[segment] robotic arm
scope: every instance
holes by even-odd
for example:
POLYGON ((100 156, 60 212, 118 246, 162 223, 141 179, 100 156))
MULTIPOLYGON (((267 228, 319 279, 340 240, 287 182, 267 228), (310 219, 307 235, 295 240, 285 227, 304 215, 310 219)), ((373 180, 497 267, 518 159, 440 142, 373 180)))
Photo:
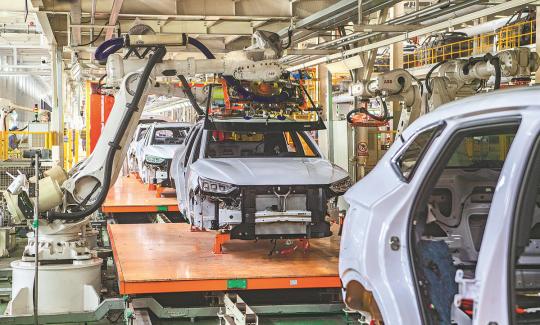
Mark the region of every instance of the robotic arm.
POLYGON ((517 48, 503 51, 494 56, 490 54, 477 58, 449 60, 438 63, 429 71, 426 77, 426 87, 430 104, 423 105, 422 94, 422 87, 419 81, 407 71, 402 69, 393 70, 379 75, 376 80, 364 80, 354 84, 350 88, 350 94, 361 99, 363 108, 351 111, 348 119, 351 123, 350 115, 359 112, 367 114, 371 117, 377 119, 377 116, 370 115, 367 111, 367 106, 371 98, 380 98, 384 108, 385 106, 383 99, 392 100, 401 100, 405 106, 401 114, 397 132, 401 133, 409 124, 428 111, 458 98, 474 95, 491 77, 495 77, 495 89, 500 88, 501 77, 511 77, 514 82, 521 84, 529 84, 531 72, 536 71, 540 65, 540 56, 528 48, 517 48))
POLYGON ((350 86, 349 92, 352 96, 360 98, 363 109, 351 111, 348 116, 349 122, 352 122, 350 118, 352 113, 361 112, 376 120, 382 120, 389 119, 387 112, 385 100, 398 100, 404 102, 404 107, 401 114, 398 129, 398 134, 410 123, 421 115, 422 99, 422 86, 418 80, 406 70, 402 69, 396 69, 379 75, 376 80, 363 80, 350 86), (375 116, 367 112, 367 107, 371 98, 379 98, 385 112, 383 116, 375 116))
POLYGON ((494 56, 490 54, 480 57, 467 59, 469 60, 460 59, 444 61, 434 66, 426 76, 426 87, 430 96, 429 97, 430 107, 434 109, 457 98, 467 97, 476 94, 483 84, 493 76, 495 79, 494 89, 499 89, 502 77, 512 77, 513 81, 519 84, 529 84, 531 72, 536 71, 540 65, 540 58, 537 53, 531 52, 529 48, 523 47, 503 51, 494 56), (435 71, 435 77, 431 76, 435 71))

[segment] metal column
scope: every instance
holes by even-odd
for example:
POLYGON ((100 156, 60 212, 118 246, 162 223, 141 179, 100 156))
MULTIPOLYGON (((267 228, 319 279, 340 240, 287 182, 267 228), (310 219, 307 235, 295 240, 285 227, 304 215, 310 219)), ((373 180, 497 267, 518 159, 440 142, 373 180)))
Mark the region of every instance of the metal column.
POLYGON ((52 73, 53 87, 52 102, 53 106, 51 116, 51 130, 55 133, 56 139, 55 143, 59 146, 59 159, 62 164, 64 160, 63 139, 63 132, 64 128, 63 124, 63 89, 62 76, 63 72, 62 49, 53 45, 51 54, 52 62, 52 73))

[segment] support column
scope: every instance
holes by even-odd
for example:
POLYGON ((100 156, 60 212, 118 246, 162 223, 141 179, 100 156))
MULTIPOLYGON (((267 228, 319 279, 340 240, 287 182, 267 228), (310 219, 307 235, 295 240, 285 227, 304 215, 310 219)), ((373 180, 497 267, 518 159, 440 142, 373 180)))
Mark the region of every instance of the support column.
MULTIPOLYGON (((399 69, 403 68, 403 46, 402 42, 391 44, 390 49, 390 70, 399 69)), ((391 108, 393 116, 393 125, 392 129, 396 130, 400 119, 401 111, 401 106, 399 101, 391 101, 391 108)), ((391 15, 391 19, 399 17, 404 14, 404 7, 403 3, 400 3, 391 8, 390 15, 391 15)))
POLYGON ((51 128, 51 131, 56 132, 56 138, 54 142, 59 146, 59 163, 63 164, 64 155, 63 136, 63 85, 62 78, 63 72, 62 53, 61 48, 54 46, 52 48, 52 78, 53 82, 52 86, 53 90, 52 99, 51 128))
POLYGON ((334 134, 333 136, 334 128, 334 114, 333 105, 332 82, 332 73, 326 69, 326 114, 328 122, 328 159, 333 162, 334 160, 334 145, 333 147, 334 139, 334 134))

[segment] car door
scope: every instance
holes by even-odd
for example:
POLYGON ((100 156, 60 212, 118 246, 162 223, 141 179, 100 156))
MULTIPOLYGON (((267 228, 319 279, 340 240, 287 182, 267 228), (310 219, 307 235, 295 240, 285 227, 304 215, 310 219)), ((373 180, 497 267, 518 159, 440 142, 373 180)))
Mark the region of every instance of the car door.
POLYGON ((144 163, 144 153, 145 149, 149 144, 153 133, 154 127, 150 126, 147 131, 143 139, 138 143, 137 142, 136 154, 138 166, 138 172, 141 173, 143 169, 144 163))
POLYGON ((179 158, 179 163, 177 175, 175 181, 177 189, 177 195, 179 202, 181 211, 185 211, 187 207, 188 195, 189 193, 187 177, 187 172, 189 169, 190 158, 192 154, 195 142, 198 141, 199 135, 201 132, 202 126, 194 126, 191 136, 187 141, 186 147, 182 154, 179 158))
MULTIPOLYGON (((506 160, 493 200, 492 206, 485 230, 474 279, 467 279, 457 274, 456 279, 460 285, 460 296, 457 298, 474 300, 473 324, 488 324, 492 325, 515 324, 515 317, 517 308, 516 303, 512 298, 511 284, 516 276, 513 272, 512 249, 516 240, 526 241, 525 247, 528 242, 529 229, 519 238, 512 235, 520 221, 526 214, 523 209, 525 194, 538 191, 538 182, 533 189, 525 187, 527 181, 534 178, 534 173, 538 173, 539 152, 540 126, 540 114, 537 107, 533 110, 523 110, 520 128, 514 139, 506 160)), ((533 197, 532 209, 537 204, 537 197, 533 197)), ((535 269, 539 266, 537 262, 535 269)))

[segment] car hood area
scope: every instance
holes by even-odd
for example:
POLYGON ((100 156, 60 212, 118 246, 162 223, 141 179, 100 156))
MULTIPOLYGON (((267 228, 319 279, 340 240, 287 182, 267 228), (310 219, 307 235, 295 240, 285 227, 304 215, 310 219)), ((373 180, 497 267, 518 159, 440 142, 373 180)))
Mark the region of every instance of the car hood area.
POLYGON ((174 155, 174 154, 178 148, 183 147, 183 143, 179 145, 152 145, 145 148, 144 149, 144 155, 150 155, 162 158, 168 159, 172 159, 174 155))
POLYGON ((288 158, 218 158, 200 159, 192 165, 193 171, 201 177, 224 182, 236 185, 317 185, 330 184, 349 176, 347 172, 339 167, 322 158, 288 158))

